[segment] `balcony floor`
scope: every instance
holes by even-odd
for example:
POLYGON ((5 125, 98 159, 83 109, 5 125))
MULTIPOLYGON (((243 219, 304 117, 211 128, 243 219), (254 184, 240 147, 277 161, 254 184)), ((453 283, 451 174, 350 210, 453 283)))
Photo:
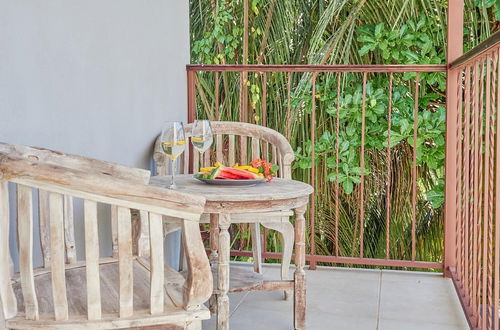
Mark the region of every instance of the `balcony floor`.
MULTIPOLYGON (((373 329, 393 330, 417 329, 434 330, 469 329, 451 280, 444 278, 440 274, 430 273, 324 267, 318 267, 317 271, 307 271, 307 329, 347 329, 351 330, 360 329, 366 330, 373 329)), ((282 301, 282 292, 253 292, 230 294, 231 309, 230 328, 238 330, 250 329, 254 330, 261 329, 270 330, 293 329, 293 301, 282 301)), ((275 279, 279 277, 279 266, 267 264, 264 268, 264 278, 275 279)), ((204 322, 203 329, 215 329, 215 315, 212 319, 204 322)))

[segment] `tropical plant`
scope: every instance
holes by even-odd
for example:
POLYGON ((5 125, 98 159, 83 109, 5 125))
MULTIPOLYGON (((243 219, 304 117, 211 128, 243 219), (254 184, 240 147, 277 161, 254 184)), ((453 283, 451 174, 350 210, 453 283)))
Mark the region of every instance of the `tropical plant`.
MULTIPOLYGON (((192 63, 212 64, 242 63, 261 64, 445 64, 446 40, 446 0, 269 0, 215 0, 209 1, 191 0, 192 63)), ((361 180, 360 154, 361 140, 362 74, 338 74, 277 73, 267 74, 267 111, 265 124, 262 109, 263 74, 245 75, 242 83, 237 73, 224 73, 219 76, 219 91, 220 118, 224 120, 243 120, 266 125, 283 133, 291 142, 296 151, 295 178, 309 182, 312 164, 311 113, 313 96, 311 81, 315 78, 316 136, 314 165, 316 170, 316 253, 333 255, 337 247, 342 256, 356 256, 359 252, 359 184, 361 180), (339 193, 339 246, 335 247, 335 195, 339 193), (240 87, 248 91, 248 113, 240 113, 240 87), (337 89, 339 76, 342 93, 337 99, 337 89), (337 140, 337 114, 339 118, 339 128, 337 140), (339 151, 338 160, 335 152, 338 145, 339 151)), ((407 259, 411 256, 411 221, 412 161, 414 150, 414 106, 418 100, 416 153, 417 163, 417 260, 438 261, 442 258, 443 236, 445 98, 446 76, 442 73, 423 73, 419 75, 419 98, 415 100, 416 73, 393 74, 392 115, 389 146, 388 133, 389 74, 367 74, 366 96, 365 185, 364 255, 368 257, 385 258, 387 181, 390 177, 391 199, 390 254, 392 258, 407 259), (387 147, 391 148, 391 159, 387 159, 387 147)), ((465 50, 469 49, 484 39, 496 28, 500 9, 499 1, 487 0, 479 1, 465 0, 465 50)), ((215 76, 210 73, 198 73, 198 116, 213 119, 215 115, 215 76)), ((245 248, 248 244, 248 234, 240 227, 235 239, 236 247, 245 248)), ((269 250, 280 250, 280 242, 274 233, 268 233, 269 250)))

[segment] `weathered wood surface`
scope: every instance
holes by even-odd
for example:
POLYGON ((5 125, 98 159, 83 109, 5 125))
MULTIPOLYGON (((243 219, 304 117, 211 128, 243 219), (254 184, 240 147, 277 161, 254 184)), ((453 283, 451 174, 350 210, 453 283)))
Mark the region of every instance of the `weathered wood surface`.
MULTIPOLYGON (((253 269, 246 265, 240 265, 232 263, 230 265, 230 276, 228 292, 234 292, 251 290, 261 285, 264 281, 263 275, 255 272, 254 273, 253 269)), ((214 293, 218 293, 217 285, 218 281, 218 273, 217 268, 212 268, 212 273, 214 278, 215 288, 214 293)))
POLYGON ((121 318, 133 316, 133 276, 132 265, 133 261, 132 254, 132 240, 131 217, 130 209, 121 207, 118 207, 118 245, 119 267, 119 293, 120 309, 119 314, 121 318))
MULTIPOLYGON (((139 219, 133 219, 133 221, 137 222, 139 226, 139 231, 137 239, 137 255, 142 256, 150 256, 150 226, 147 225, 149 221, 150 217, 149 213, 145 211, 139 210, 139 219)), ((162 234, 162 228, 160 228, 159 233, 162 234)), ((155 214, 158 216, 161 218, 161 215, 155 214)), ((159 244, 161 243, 156 243, 159 244)))
MULTIPOLYGON (((27 159, 36 162, 65 167, 96 174, 100 174, 140 184, 147 184, 150 176, 150 172, 146 170, 129 167, 117 164, 60 152, 42 148, 0 143, 0 152, 4 152, 14 156, 27 159)), ((74 236, 73 205, 72 196, 65 196, 64 205, 64 220, 66 256, 67 263, 72 263, 76 262, 76 253, 74 236)), ((42 250, 44 257, 44 263, 47 268, 50 264, 49 227, 47 220, 49 216, 48 203, 48 195, 43 191, 39 191, 39 201, 40 222, 45 225, 40 225, 40 234, 42 250)), ((117 246, 113 245, 113 249, 117 246)))
POLYGON ((125 207, 174 216, 187 220, 199 221, 199 214, 204 208, 204 198, 173 191, 116 179, 105 175, 90 174, 85 172, 41 163, 13 156, 0 152, 0 174, 1 178, 17 183, 77 197, 125 207))
POLYGON ((39 216, 40 236, 40 240, 44 261, 44 267, 50 267, 50 232, 49 209, 49 192, 39 189, 38 191, 39 205, 39 216))
POLYGON ((110 209, 111 215, 111 220, 112 240, 112 257, 114 258, 118 258, 118 206, 116 205, 111 205, 111 211, 110 209))
POLYGON ((66 260, 68 264, 77 262, 75 241, 74 226, 73 198, 68 195, 64 195, 64 235, 66 256, 66 260))
POLYGON ((294 292, 294 325, 295 329, 305 329, 306 315, 306 296, 305 273, 304 269, 305 261, 305 221, 304 214, 306 210, 306 206, 303 206, 295 209, 296 216, 295 221, 295 266, 294 281, 295 285, 294 292))
POLYGON ((50 320, 32 321, 26 321, 18 317, 7 322, 8 329, 55 329, 68 330, 68 328, 76 330, 83 329, 93 330, 98 329, 138 329, 155 330, 159 329, 172 330, 182 330, 191 329, 190 327, 194 325, 196 330, 200 329, 200 321, 210 317, 210 312, 206 310, 185 311, 176 309, 171 311, 167 314, 150 316, 149 312, 142 312, 138 313, 137 318, 129 319, 116 319, 114 314, 104 316, 103 320, 96 320, 92 321, 86 320, 80 318, 73 320, 71 324, 65 323, 56 323, 50 320))
POLYGON ((189 323, 188 323, 186 327, 186 330, 202 330, 202 322, 200 321, 193 321, 189 323))
POLYGON ((262 249, 261 244, 260 227, 260 223, 250 223, 250 231, 252 243, 252 250, 254 262, 254 271, 257 273, 262 273, 262 249))
POLYGON ((17 306, 13 290, 10 283, 11 259, 9 245, 9 225, 10 221, 9 198, 8 183, 5 181, 0 181, 0 295, 1 313, 5 319, 11 318, 17 314, 17 306))
POLYGON ((70 154, 66 154, 61 152, 42 148, 0 143, 0 153, 9 154, 16 157, 28 159, 35 162, 59 166, 82 171, 86 171, 93 174, 100 174, 141 184, 146 184, 150 177, 150 171, 142 169, 128 167, 118 164, 70 154))
MULTIPOLYGON (((279 200, 256 201, 242 202, 244 201, 236 202, 207 202, 205 208, 206 212, 213 213, 221 213, 230 211, 234 214, 238 214, 251 213, 257 210, 279 211, 283 209, 294 209, 294 208, 302 205, 308 201, 308 197, 302 197, 279 200)), ((249 218, 244 221, 239 220, 239 223, 243 222, 247 223, 260 222, 262 225, 266 222, 274 222, 275 218, 265 219, 257 219, 249 218)))
MULTIPOLYGON (((265 227, 277 231, 282 235, 283 241, 283 256, 281 266, 281 280, 287 280, 291 277, 289 275, 290 271, 289 268, 291 261, 294 243, 294 226, 289 222, 287 217, 285 217, 283 222, 279 223, 264 222, 263 225, 265 227)), ((284 298, 288 299, 291 293, 286 291, 284 293, 284 298)))
POLYGON ((55 193, 50 193, 49 198, 50 222, 51 262, 52 296, 53 294, 55 319, 58 320, 68 320, 68 307, 66 287, 65 268, 64 230, 64 225, 63 220, 64 212, 63 195, 55 193))
MULTIPOLYGON (((216 253, 211 258, 212 264, 218 256, 218 263, 214 266, 217 270, 216 293, 216 306, 210 306, 217 309, 217 329, 229 329, 229 302, 227 294, 231 292, 230 282, 229 257, 229 237, 228 228, 230 223, 241 222, 261 223, 266 227, 279 231, 284 237, 286 248, 282 265, 282 282, 248 284, 240 283, 240 288, 234 288, 232 291, 237 292, 244 290, 285 290, 285 299, 289 295, 286 291, 295 290, 295 319, 298 329, 302 329, 305 319, 305 274, 303 270, 303 265, 305 258, 305 228, 303 214, 308 201, 309 195, 313 192, 312 187, 304 183, 286 179, 276 179, 271 182, 249 187, 211 186, 200 182, 189 175, 179 175, 177 179, 178 189, 182 191, 199 194, 208 198, 205 207, 205 213, 216 213, 219 221, 211 222, 212 226, 218 225, 218 238, 214 240, 215 231, 212 235, 212 247, 217 248, 216 253), (289 267, 294 241, 294 236, 300 238, 299 244, 295 246, 297 253, 302 254, 302 267, 300 272, 296 272, 293 282, 286 282, 289 278, 289 267), (290 209, 297 209, 296 214, 300 214, 295 229, 289 221, 290 209), (267 215, 264 217, 249 217, 254 211, 256 215, 267 215), (299 245, 301 249, 297 249, 299 245)), ((151 184, 161 186, 167 186, 170 182, 163 177, 152 177, 151 184)), ((203 221, 208 222, 210 217, 204 216, 203 221)))
MULTIPOLYGON (((188 271, 181 273, 167 266, 164 266, 164 281, 165 291, 169 299, 169 303, 173 304, 174 306, 182 308, 184 303, 183 300, 183 288, 186 282, 185 275, 182 274, 188 271)), ((145 269, 151 272, 151 264, 149 258, 141 257, 136 258, 137 263, 141 265, 145 269)))
POLYGON ((219 233, 218 220, 218 214, 205 214, 209 216, 210 230, 210 251, 211 249, 210 257, 210 261, 211 265, 216 264, 216 263, 218 259, 218 237, 219 233))
MULTIPOLYGON (((294 159, 293 150, 285 137, 276 131, 257 125, 239 122, 231 122, 211 121, 212 132, 215 138, 216 154, 212 162, 219 161, 230 167, 237 161, 241 164, 247 164, 249 155, 251 159, 260 158, 267 159, 280 166, 278 177, 287 179, 291 179, 291 166, 294 159), (227 150, 224 143, 227 139, 227 150)), ((232 214, 231 223, 250 223, 253 255, 255 271, 261 272, 262 254, 260 224, 289 222, 290 210, 287 215, 278 213, 283 213, 286 207, 292 208, 297 205, 296 201, 290 201, 286 203, 276 203, 268 202, 261 207, 267 207, 274 212, 262 213, 243 213, 247 211, 253 211, 254 205, 246 204, 244 209, 241 203, 223 204, 228 209, 233 210, 238 209, 239 215, 232 214)), ((284 258, 282 262, 282 276, 289 267, 293 248, 293 233, 286 227, 279 225, 280 235, 290 235, 284 238, 285 243, 284 258)), ((154 157, 157 167, 157 175, 167 175, 168 163, 158 138, 154 150, 154 157)), ((211 245, 217 247, 216 241, 219 234, 218 229, 214 226, 211 220, 211 245)), ((200 155, 194 151, 192 162, 192 171, 197 172, 200 166, 200 155)), ((225 212, 223 208, 209 202, 206 207, 206 211, 225 212)), ((184 168, 181 173, 187 174, 189 167, 186 163, 191 160, 187 151, 184 155, 184 168)), ((191 136, 192 124, 186 124, 185 129, 187 143, 191 136)), ((211 153, 206 151, 201 165, 205 166, 209 163, 207 158, 211 153)), ((218 258, 217 250, 212 249, 211 258, 212 262, 218 258)), ((232 188, 228 193, 232 196, 237 188, 232 188)), ((203 222, 209 223, 204 216, 203 222)), ((294 191, 295 186, 289 190, 294 191)), ((253 190, 250 194, 257 193, 253 190)), ((286 280, 289 277, 281 277, 286 280)), ((216 188, 217 193, 221 190, 216 188)))
MULTIPOLYGON (((189 320, 206 319, 210 317, 208 310, 202 306, 199 310, 187 311, 175 305, 167 294, 164 295, 164 314, 152 316, 149 309, 150 295, 150 272, 138 262, 134 262, 133 270, 134 286, 134 318, 121 320, 117 318, 119 307, 118 301, 119 293, 119 284, 116 280, 119 276, 119 268, 117 260, 99 265, 99 280, 102 296, 102 320, 86 320, 87 311, 86 292, 85 284, 86 272, 85 267, 75 267, 66 271, 67 286, 69 294, 68 299, 69 314, 71 318, 71 328, 80 329, 88 329, 126 327, 154 324, 185 322, 189 320), (135 317, 145 319, 138 322, 135 317)), ((21 328, 37 327, 44 328, 68 328, 68 324, 58 324, 53 321, 54 308, 51 292, 52 288, 50 274, 46 272, 35 277, 35 285, 38 298, 40 302, 40 323, 31 323, 18 317, 7 322, 12 326, 17 325, 21 328)), ((14 291, 17 298, 17 305, 19 312, 24 313, 23 297, 20 284, 17 280, 14 284, 14 291)), ((169 269, 166 273, 165 284, 172 278, 173 270, 169 269)), ((178 295, 182 296, 182 285, 176 287, 179 291, 178 295)))
POLYGON ((231 223, 230 216, 228 213, 223 213, 219 215, 219 230, 220 230, 218 239, 219 249, 219 256, 217 270, 218 273, 217 278, 217 330, 225 330, 229 329, 229 300, 228 293, 229 289, 230 271, 229 265, 230 257, 230 236, 228 230, 231 223))
POLYGON ((17 211, 18 223, 19 251, 19 257, 21 284, 25 298, 24 300, 25 308, 24 308, 27 319, 37 320, 39 317, 38 304, 33 277, 33 221, 32 198, 32 188, 24 185, 18 185, 17 190, 17 203, 18 213, 17 211))
POLYGON ((102 311, 101 308, 101 293, 99 277, 99 243, 98 230, 97 207, 97 203, 95 202, 86 200, 84 203, 85 240, 86 268, 87 298, 88 320, 97 320, 101 318, 102 311))
MULTIPOLYGON (((256 220, 249 220, 247 213, 233 213, 231 216, 231 223, 240 223, 259 222, 259 219, 264 218, 271 219, 265 222, 279 223, 284 222, 289 222, 289 217, 294 215, 294 211, 290 211, 285 211, 260 212, 252 212, 253 218, 256 220)), ((211 219, 212 219, 213 214, 204 213, 200 219, 200 223, 212 223, 211 219)))
MULTIPOLYGON (((272 182, 266 182, 251 186, 231 186, 209 185, 202 182, 196 179, 191 175, 180 175, 176 176, 177 191, 205 197, 208 203, 213 202, 240 202, 284 200, 298 198, 310 195, 313 191, 311 186, 305 183, 288 179, 275 178, 272 182)), ((168 187, 170 182, 168 177, 156 176, 151 178, 150 184, 159 187, 168 187)), ((287 211, 287 208, 282 209, 287 211)))
POLYGON ((164 303, 164 293, 163 295, 164 287, 164 250, 159 247, 163 247, 163 231, 162 216, 154 213, 151 213, 149 217, 150 250, 151 270, 150 283, 151 281, 150 296, 150 305, 151 315, 163 313, 164 303))
POLYGON ((211 274, 210 264, 209 263, 204 248, 198 223, 184 221, 182 225, 183 245, 183 249, 187 263, 187 277, 183 295, 184 301, 184 308, 189 310, 198 308, 198 306, 204 303, 211 296, 213 289, 211 276, 203 276, 206 274, 211 274))
POLYGON ((61 166, 40 160, 39 156, 13 155, 0 151, 0 179, 5 180, 0 187, 0 217, 7 221, 1 221, 0 252, 0 325, 10 328, 93 329, 138 327, 169 324, 182 329, 198 329, 201 320, 209 317, 208 311, 203 305, 212 291, 212 278, 209 264, 198 229, 200 216, 204 209, 205 198, 152 187, 141 182, 133 182, 115 178, 110 174, 98 173, 61 166), (185 280, 179 273, 164 269, 163 250, 163 221, 182 226, 187 238, 185 246, 188 263, 185 280), (10 274, 11 264, 8 245, 8 218, 9 213, 7 180, 18 184, 18 224, 21 274, 17 277, 10 274), (113 227, 113 243, 117 245, 118 259, 99 257, 97 203, 111 204, 114 216, 113 227), (46 260, 43 268, 33 269, 33 188, 38 188, 42 207, 42 228, 48 228, 42 238, 46 260), (86 261, 77 261, 73 233, 73 197, 84 198, 85 243, 86 261), (152 261, 149 269, 136 262, 132 252, 134 236, 138 242, 137 251, 143 250, 141 239, 146 237, 149 251, 138 255, 151 255, 152 261), (131 208, 145 220, 151 219, 151 229, 142 227, 132 234, 131 208), (14 280, 14 289, 9 285, 14 280), (12 302, 7 307, 3 302, 12 302), (169 286, 168 281, 176 284, 169 286))

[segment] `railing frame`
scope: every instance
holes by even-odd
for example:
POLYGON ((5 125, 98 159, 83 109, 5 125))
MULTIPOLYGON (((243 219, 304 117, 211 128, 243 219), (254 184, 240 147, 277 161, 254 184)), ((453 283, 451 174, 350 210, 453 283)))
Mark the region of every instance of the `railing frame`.
MULTIPOLYGON (((500 215, 498 190, 500 163, 496 157, 496 166, 485 162, 492 161, 492 152, 500 156, 499 136, 496 132, 496 151, 493 151, 491 131, 495 124, 487 121, 495 118, 490 111, 496 112, 496 128, 499 124, 500 87, 496 79, 500 78, 500 70, 492 70, 491 65, 500 67, 500 32, 497 32, 465 54, 457 58, 449 64, 448 71, 449 80, 447 97, 450 120, 455 123, 464 122, 474 119, 474 125, 482 125, 481 113, 486 112, 486 132, 490 129, 489 133, 484 133, 485 147, 484 168, 468 159, 464 160, 468 167, 463 172, 475 171, 475 178, 462 177, 460 171, 448 172, 447 176, 446 215, 446 242, 445 267, 447 275, 451 277, 471 329, 498 329, 499 290, 500 238, 500 215), (476 180, 488 184, 476 194, 473 200, 469 201, 466 196, 471 192, 460 192, 460 187, 476 180), (456 213, 459 203, 466 206, 467 202, 474 203, 473 208, 489 210, 481 215, 464 213, 460 215, 456 213), (465 231, 457 232, 457 222, 465 227, 465 231), (484 197, 484 205, 479 203, 477 195, 484 197), (496 182, 488 182, 496 172, 496 182), (457 110, 464 111, 465 119, 461 120, 461 115, 457 110), (448 188, 453 191, 454 197, 448 196, 448 188), (494 218, 493 215, 493 204, 487 203, 496 203, 494 218), (486 90, 485 101, 483 101, 483 94, 486 90), (494 229, 495 237, 490 236, 494 229), (456 245, 458 239, 462 245, 456 245), (496 99, 490 98, 496 94, 496 99)), ((467 126, 462 129, 454 125, 447 125, 447 134, 454 135, 452 143, 448 142, 450 148, 460 152, 457 142, 464 144, 464 150, 471 142, 467 134, 463 143, 459 140, 464 131, 475 130, 467 126)), ((475 149, 482 144, 483 134, 480 130, 476 143, 475 149)), ((457 164, 457 158, 447 155, 447 166, 449 162, 457 164)), ((470 158, 480 157, 481 151, 475 150, 476 155, 470 158)))
MULTIPOLYGON (((287 73, 290 82, 290 73, 297 72, 310 73, 313 89, 315 78, 319 73, 363 73, 363 83, 365 87, 367 73, 392 73, 417 72, 416 93, 418 93, 418 77, 421 72, 447 72, 447 65, 249 65, 187 65, 188 101, 188 123, 196 120, 196 72, 210 72, 215 73, 216 81, 221 73, 232 72, 240 73, 240 94, 242 90, 241 76, 245 73, 252 72, 264 75, 268 72, 276 72, 287 73)), ((360 257, 349 257, 316 255, 312 247, 307 258, 311 269, 315 269, 316 262, 389 267, 443 269, 443 263, 420 261, 415 260, 415 216, 412 217, 412 251, 411 260, 402 260, 390 259, 389 255, 384 259, 364 258, 361 244, 360 249, 360 257)), ((262 258, 280 259, 280 254, 264 251, 262 258)), ((314 230, 314 207, 310 208, 310 223, 311 231, 314 230)), ((246 256, 246 251, 231 251, 232 256, 246 256)), ((415 212, 416 196, 416 185, 414 185, 413 200, 413 212, 415 212)), ((413 179, 416 183, 416 158, 413 156, 414 170, 413 179)), ((315 246, 315 236, 313 231, 310 237, 310 245, 315 246)), ((418 102, 416 99, 414 112, 416 116, 418 109, 418 102)), ((314 150, 314 133, 311 139, 314 150)), ((216 100, 216 111, 218 114, 218 100, 216 100)), ((314 114, 314 101, 311 109, 314 114)), ((314 206, 314 197, 310 204, 314 206)), ((314 179, 310 182, 314 187, 314 179)), ((240 107, 240 113, 245 110, 240 107)), ((360 220, 362 224, 363 214, 360 220)))

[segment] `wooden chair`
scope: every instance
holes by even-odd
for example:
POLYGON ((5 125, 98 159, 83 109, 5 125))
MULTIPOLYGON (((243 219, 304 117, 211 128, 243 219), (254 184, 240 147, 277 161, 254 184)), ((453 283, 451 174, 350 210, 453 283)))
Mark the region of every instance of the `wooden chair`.
MULTIPOLYGON (((204 304, 212 294, 212 276, 199 231, 199 221, 205 202, 203 198, 149 186, 144 183, 125 181, 134 170, 122 166, 44 150, 0 144, 0 328, 89 328, 96 329, 123 328, 168 325, 173 329, 201 329, 201 320, 211 317, 204 304), (85 231, 85 261, 77 261, 68 251, 64 221, 72 217, 64 217, 65 196, 83 199, 85 231), (34 269, 33 264, 33 193, 35 188, 47 194, 49 221, 47 236, 50 255, 44 255, 45 267, 34 269), (187 262, 186 277, 164 265, 162 223, 162 216, 182 227, 185 254, 187 262), (99 254, 97 203, 110 205, 116 210, 117 258, 102 258, 99 254), (14 275, 9 250, 9 181, 17 187, 17 225, 20 273, 14 275), (148 228, 149 256, 140 256, 133 253, 134 242, 131 209, 139 209, 148 228)), ((148 171, 136 170, 135 174, 143 174, 144 182, 148 171)), ((45 231, 43 221, 39 232, 45 231)))
MULTIPOLYGON (((215 143, 213 147, 201 157, 197 151, 193 151, 191 160, 189 151, 184 153, 179 168, 181 173, 190 173, 190 166, 193 172, 197 172, 200 167, 210 166, 214 161, 218 161, 228 166, 232 166, 236 162, 247 165, 252 159, 262 158, 280 166, 278 177, 291 179, 291 166, 294 159, 294 153, 289 143, 283 135, 276 131, 268 128, 252 124, 237 122, 212 121, 211 125, 215 143)), ((289 271, 294 241, 294 228, 289 219, 294 213, 290 210, 284 210, 280 212, 260 214, 254 213, 235 215, 243 219, 267 218, 273 222, 261 223, 267 228, 280 232, 283 238, 284 249, 281 270, 281 276, 283 280, 289 279, 289 271)), ((254 266, 254 271, 262 273, 262 257, 260 231, 260 223, 250 222, 254 266)), ((170 172, 168 163, 158 138, 155 145, 153 157, 156 163, 156 169, 157 175, 166 175, 170 172)), ((216 240, 217 234, 215 230, 211 230, 211 247, 214 252, 210 258, 215 262, 217 246, 216 240)), ((210 222, 212 228, 216 228, 217 218, 213 215, 209 216, 205 214, 202 218, 202 222, 210 222)), ((186 143, 191 136, 192 124, 186 124, 185 127, 186 143)))

